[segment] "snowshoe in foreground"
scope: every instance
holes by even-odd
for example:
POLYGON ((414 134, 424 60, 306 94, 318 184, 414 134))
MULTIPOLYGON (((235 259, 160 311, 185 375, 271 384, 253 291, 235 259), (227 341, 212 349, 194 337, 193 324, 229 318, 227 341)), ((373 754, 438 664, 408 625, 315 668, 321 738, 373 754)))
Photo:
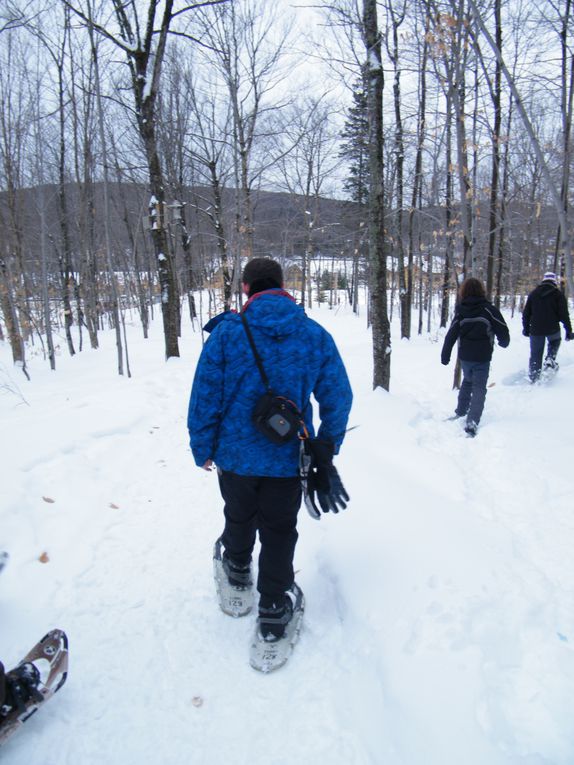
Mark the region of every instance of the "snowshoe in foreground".
POLYGON ((252 610, 254 603, 253 584, 251 566, 243 567, 236 567, 224 556, 221 539, 218 539, 214 546, 213 558, 215 583, 220 607, 223 612, 234 617, 240 617, 246 615, 252 610))
POLYGON ((43 637, 28 653, 16 667, 5 675, 6 692, 4 704, 0 709, 0 745, 4 744, 25 722, 59 690, 66 681, 68 665, 68 642, 66 633, 56 628, 43 637))
POLYGON ((283 666, 288 660, 299 637, 304 610, 304 597, 302 591, 295 583, 292 588, 287 594, 292 606, 289 610, 291 617, 285 626, 283 636, 278 638, 271 633, 267 633, 266 626, 271 626, 276 622, 283 620, 266 617, 260 614, 256 626, 253 640, 250 651, 250 663, 253 668, 264 673, 270 672, 283 666), (262 629, 266 632, 266 637, 263 633, 262 629))
POLYGON ((5 551, 0 551, 0 571, 1 573, 3 569, 7 563, 9 558, 8 553, 4 552, 5 551))

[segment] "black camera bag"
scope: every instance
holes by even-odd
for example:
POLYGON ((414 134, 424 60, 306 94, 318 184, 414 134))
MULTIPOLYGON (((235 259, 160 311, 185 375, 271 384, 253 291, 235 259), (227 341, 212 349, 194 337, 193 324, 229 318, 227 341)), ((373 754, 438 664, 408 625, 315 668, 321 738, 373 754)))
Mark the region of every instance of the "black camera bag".
POLYGON ((301 414, 295 404, 290 400, 276 394, 272 391, 268 391, 258 400, 252 414, 252 421, 257 430, 273 442, 277 444, 284 444, 293 439, 297 434, 301 426, 301 414))

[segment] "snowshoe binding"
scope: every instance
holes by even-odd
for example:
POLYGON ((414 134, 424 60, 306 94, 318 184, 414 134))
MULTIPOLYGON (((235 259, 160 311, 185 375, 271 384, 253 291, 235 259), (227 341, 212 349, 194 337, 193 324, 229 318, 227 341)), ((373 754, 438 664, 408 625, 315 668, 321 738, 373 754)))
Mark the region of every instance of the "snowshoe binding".
POLYGON ((4 743, 42 706, 60 689, 67 679, 68 659, 68 642, 66 633, 56 628, 43 637, 28 653, 17 666, 2 677, 4 699, 0 711, 0 746, 4 743))
POLYGON ((255 632, 250 651, 250 663, 253 668, 264 673, 270 672, 283 666, 288 660, 299 637, 304 610, 304 597, 302 591, 296 583, 285 595, 285 601, 280 604, 271 606, 270 608, 260 607, 255 632))
POLYGON ((254 603, 252 568, 250 564, 246 566, 239 566, 226 556, 221 540, 219 538, 214 545, 213 559, 215 584, 220 607, 223 612, 234 617, 240 617, 246 615, 252 610, 254 603))

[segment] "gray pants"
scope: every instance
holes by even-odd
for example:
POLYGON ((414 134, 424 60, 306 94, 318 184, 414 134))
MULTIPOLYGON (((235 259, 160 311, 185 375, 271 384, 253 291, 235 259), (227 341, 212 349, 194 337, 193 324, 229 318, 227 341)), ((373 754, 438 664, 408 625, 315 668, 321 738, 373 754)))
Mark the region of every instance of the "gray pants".
POLYGON ((487 383, 489 374, 490 362, 466 361, 461 361, 461 365, 463 373, 463 379, 459 393, 457 406, 455 413, 459 416, 466 416, 468 423, 479 423, 484 407, 487 390, 487 383))
POLYGON ((529 373, 530 379, 533 383, 539 378, 542 368, 542 363, 546 341, 548 341, 547 358, 555 360, 559 348, 561 343, 561 335, 559 331, 550 335, 530 335, 530 350, 529 373))

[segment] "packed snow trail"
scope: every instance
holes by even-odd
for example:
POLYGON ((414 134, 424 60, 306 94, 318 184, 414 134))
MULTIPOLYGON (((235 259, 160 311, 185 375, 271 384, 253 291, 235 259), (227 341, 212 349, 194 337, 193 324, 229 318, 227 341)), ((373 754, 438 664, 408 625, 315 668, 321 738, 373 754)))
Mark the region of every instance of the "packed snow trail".
MULTIPOLYGON (((511 322, 511 348, 495 351, 484 417, 477 439, 466 439, 458 422, 444 422, 455 406, 451 369, 440 367, 440 337, 418 337, 393 345, 392 392, 371 391, 371 342, 362 317, 322 309, 311 313, 335 335, 356 392, 349 433, 336 463, 352 499, 348 511, 314 522, 302 508, 295 568, 307 602, 302 636, 286 668, 264 677, 249 668, 248 654, 254 615, 232 620, 217 609, 210 554, 223 522, 216 475, 195 468, 187 445, 186 408, 200 337, 187 328, 182 359, 163 364, 161 328, 156 322, 149 341, 140 340, 136 326, 129 337, 133 379, 115 377, 113 336, 102 336, 102 349, 59 359, 55 375, 41 359, 31 359, 32 383, 17 382, 31 406, 8 394, 0 399, 4 436, 1 448, 4 497, 0 506, 0 548, 10 551, 10 562, 0 579, 0 657, 9 666, 33 637, 56 625, 65 628, 70 638, 70 674, 66 686, 45 711, 3 749, 11 765, 133 764, 208 765, 231 760, 242 765, 303 765, 325 762, 339 765, 570 765, 574 760, 574 727, 569 710, 574 681, 574 622, 572 394, 574 390, 574 348, 562 345, 559 376, 547 387, 503 383, 526 366, 528 351, 516 318, 511 322)), ((0 348, 1 360, 7 368, 8 348, 0 348)))

